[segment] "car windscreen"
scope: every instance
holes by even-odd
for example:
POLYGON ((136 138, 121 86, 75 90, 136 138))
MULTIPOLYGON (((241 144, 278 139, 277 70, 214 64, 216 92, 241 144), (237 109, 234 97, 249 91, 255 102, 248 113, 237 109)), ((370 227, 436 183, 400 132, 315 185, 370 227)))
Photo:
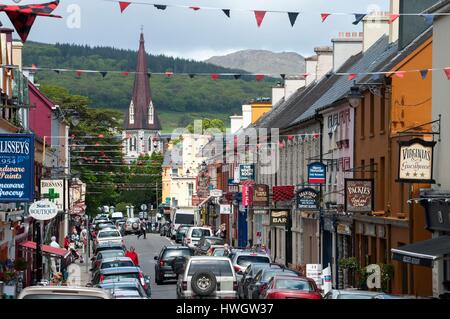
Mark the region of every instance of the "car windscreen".
POLYGON ((29 294, 31 295, 27 295, 22 299, 105 299, 97 296, 90 296, 74 294, 75 295, 63 294, 29 294))
POLYGON ((138 273, 126 273, 122 274, 106 274, 104 275, 105 279, 110 280, 115 280, 125 278, 139 279, 139 277, 138 273))
POLYGON ((121 237, 120 232, 116 231, 103 231, 105 232, 101 232, 98 234, 98 238, 102 238, 115 237, 121 237))
POLYGON ((263 282, 267 282, 274 276, 278 273, 281 273, 285 275, 291 275, 296 276, 298 275, 294 272, 290 271, 283 271, 279 269, 276 269, 272 270, 268 270, 264 272, 262 277, 261 280, 263 282))
POLYGON ((373 297, 373 295, 357 294, 347 294, 343 293, 345 294, 340 294, 338 295, 338 299, 372 299, 373 297))
POLYGON ((200 238, 204 236, 209 236, 211 235, 211 231, 208 229, 193 229, 191 237, 192 236, 194 238, 200 238))
POLYGON ((184 214, 176 213, 175 215, 175 219, 174 223, 177 224, 184 224, 193 225, 194 223, 194 214, 184 214))
POLYGON ((162 258, 165 259, 174 258, 178 256, 188 256, 186 257, 192 256, 192 251, 189 249, 166 249, 164 253, 162 258))
POLYGON ((188 276, 193 276, 196 272, 201 271, 209 271, 213 272, 215 276, 233 276, 232 268, 228 260, 192 260, 189 269, 188 276))
POLYGON ((236 261, 238 265, 243 266, 245 266, 251 263, 270 263, 270 259, 268 257, 264 256, 257 256, 245 255, 241 255, 243 256, 238 256, 237 261, 236 261))
POLYGON ((221 257, 224 256, 225 249, 223 248, 216 248, 215 250, 214 248, 213 256, 217 256, 221 257))
POLYGON ((103 259, 115 257, 120 257, 124 256, 124 252, 121 250, 116 250, 114 251, 108 251, 99 253, 97 257, 99 259, 103 259))
POLYGON ((314 291, 314 290, 311 284, 307 281, 303 280, 283 279, 277 279, 275 284, 275 288, 278 289, 292 290, 308 292, 314 291))
POLYGON ((213 239, 209 238, 211 239, 206 239, 206 243, 207 242, 212 245, 223 245, 224 243, 224 239, 220 238, 211 238, 213 239))
POLYGON ((102 269, 112 268, 119 267, 133 267, 134 265, 134 263, 130 260, 125 260, 121 261, 117 261, 107 262, 102 263, 101 268, 102 269))
POLYGON ((180 234, 185 234, 189 228, 190 227, 180 227, 179 226, 178 231, 180 234))
POLYGON ((100 223, 102 224, 98 224, 97 227, 100 229, 111 227, 115 227, 114 223, 100 223))

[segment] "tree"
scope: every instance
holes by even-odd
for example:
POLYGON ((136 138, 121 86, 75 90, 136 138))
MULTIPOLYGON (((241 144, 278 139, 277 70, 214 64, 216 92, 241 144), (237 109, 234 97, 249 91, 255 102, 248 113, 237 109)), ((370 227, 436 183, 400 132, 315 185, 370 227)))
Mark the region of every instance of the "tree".
MULTIPOLYGON (((203 118, 202 121, 202 126, 201 128, 204 132, 209 129, 217 129, 221 131, 221 132, 225 132, 226 129, 223 121, 219 119, 213 119, 211 120, 207 118, 203 118)), ((195 125, 191 123, 186 128, 190 133, 194 133, 195 127, 195 125)))

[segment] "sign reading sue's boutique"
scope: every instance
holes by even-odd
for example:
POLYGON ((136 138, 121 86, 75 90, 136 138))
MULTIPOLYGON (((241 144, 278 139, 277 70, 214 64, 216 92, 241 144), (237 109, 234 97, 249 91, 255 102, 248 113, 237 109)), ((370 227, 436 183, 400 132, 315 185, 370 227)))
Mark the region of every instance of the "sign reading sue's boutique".
POLYGON ((346 212, 363 213, 372 212, 374 207, 374 179, 345 179, 345 208, 346 212))
POLYGON ((426 141, 416 138, 409 141, 399 141, 399 155, 398 182, 415 183, 428 183, 432 184, 435 183, 432 176, 433 170, 433 150, 436 142, 426 141))

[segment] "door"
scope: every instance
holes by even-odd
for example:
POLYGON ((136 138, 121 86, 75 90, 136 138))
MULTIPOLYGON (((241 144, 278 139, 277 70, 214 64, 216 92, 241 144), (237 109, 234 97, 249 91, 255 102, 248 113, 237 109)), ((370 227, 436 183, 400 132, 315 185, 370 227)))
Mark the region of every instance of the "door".
POLYGON ((322 242, 323 248, 323 260, 322 264, 323 268, 329 267, 328 266, 328 264, 332 265, 332 233, 329 231, 323 231, 323 244, 322 242))
POLYGON ((247 213, 246 209, 245 211, 239 211, 238 216, 238 246, 241 247, 245 247, 247 246, 248 236, 247 214, 247 213))

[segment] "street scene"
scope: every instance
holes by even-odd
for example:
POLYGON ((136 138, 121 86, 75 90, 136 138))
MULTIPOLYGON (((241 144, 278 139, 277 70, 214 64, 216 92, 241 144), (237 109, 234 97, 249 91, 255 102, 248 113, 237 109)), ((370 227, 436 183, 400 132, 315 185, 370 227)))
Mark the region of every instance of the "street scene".
POLYGON ((164 299, 183 300, 182 314, 191 299, 215 299, 254 303, 280 299, 313 300, 356 299, 450 299, 450 171, 447 166, 450 151, 450 110, 448 106, 450 86, 450 0, 409 0, 263 1, 163 1, 157 4, 139 1, 14 0, 0 6, 0 299, 164 299))

